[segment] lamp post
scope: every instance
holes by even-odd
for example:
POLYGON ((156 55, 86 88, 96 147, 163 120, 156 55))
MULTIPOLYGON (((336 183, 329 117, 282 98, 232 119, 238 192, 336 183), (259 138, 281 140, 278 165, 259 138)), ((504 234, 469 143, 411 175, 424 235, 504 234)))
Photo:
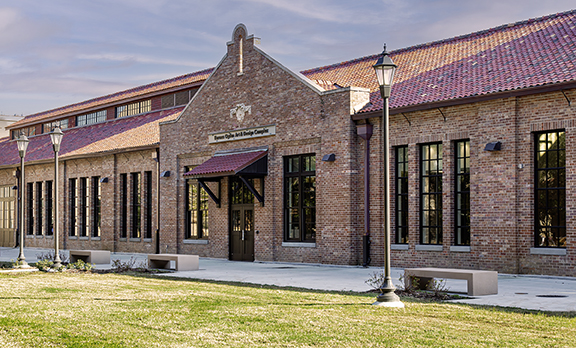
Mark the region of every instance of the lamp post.
POLYGON ((385 279, 380 289, 380 292, 374 305, 378 305, 388 307, 404 307, 398 296, 394 293, 395 289, 391 278, 390 271, 390 180, 389 176, 390 172, 389 155, 389 104, 390 91, 395 70, 397 66, 393 62, 386 51, 386 47, 384 44, 384 49, 381 56, 373 67, 375 70, 380 88, 380 93, 383 100, 382 139, 382 146, 384 170, 383 184, 384 188, 384 225, 385 247, 385 279))
POLYGON ((54 262, 53 267, 58 269, 61 265, 61 260, 59 254, 59 220, 58 187, 59 176, 58 173, 58 155, 60 148, 61 143, 63 136, 62 130, 57 126, 51 133, 49 133, 53 145, 53 149, 55 154, 55 167, 54 171, 55 175, 54 180, 54 220, 53 222, 54 226, 53 230, 54 234, 55 252, 54 262))
POLYGON ((21 157, 20 182, 20 230, 19 253, 18 260, 22 267, 28 267, 24 254, 24 202, 25 180, 24 163, 24 159, 29 142, 28 138, 23 134, 17 139, 17 143, 20 159, 21 157))

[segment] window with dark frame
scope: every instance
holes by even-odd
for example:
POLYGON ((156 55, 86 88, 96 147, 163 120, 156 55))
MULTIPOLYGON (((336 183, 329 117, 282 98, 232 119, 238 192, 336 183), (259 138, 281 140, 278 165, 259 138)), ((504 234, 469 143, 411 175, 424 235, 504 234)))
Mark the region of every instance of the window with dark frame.
POLYGON ((87 237, 89 232, 90 224, 90 208, 89 189, 87 181, 87 178, 83 177, 84 178, 79 178, 79 219, 79 237, 87 237))
POLYGON ((132 219, 131 234, 131 238, 141 238, 141 173, 137 173, 131 173, 131 181, 132 185, 131 200, 132 219))
POLYGON ((408 222, 408 146, 398 146, 396 149, 396 244, 404 244, 408 243, 408 230, 409 232, 408 222))
POLYGON ((46 123, 44 123, 42 127, 42 131, 43 133, 47 133, 51 132, 54 128, 58 127, 62 129, 62 130, 68 128, 68 120, 67 118, 55 121, 46 123))
POLYGON ((420 216, 421 232, 421 237, 420 244, 442 245, 442 241, 442 184, 443 164, 442 157, 443 147, 441 143, 434 143, 421 145, 421 156, 420 160, 421 170, 421 212, 420 216))
POLYGON ((127 238, 128 226, 128 182, 126 173, 122 173, 120 176, 121 201, 120 208, 120 218, 121 216, 120 223, 120 238, 127 238))
POLYGON ((45 226, 45 235, 49 236, 53 235, 53 181, 45 181, 45 221, 46 219, 45 226))
POLYGON ((470 245, 470 140, 455 141, 455 226, 455 234, 454 245, 466 246, 470 245))
POLYGON ((285 227, 284 239, 288 242, 315 242, 316 238, 316 183, 315 170, 316 162, 314 153, 305 155, 292 156, 284 158, 284 203, 285 211, 284 215, 285 227))
POLYGON ((70 218, 69 235, 73 237, 78 236, 78 194, 77 179, 72 177, 69 181, 69 202, 70 202, 69 206, 70 218))
POLYGON ((208 203, 209 196, 205 190, 201 188, 200 184, 195 180, 188 180, 186 186, 187 190, 186 195, 187 199, 186 230, 186 239, 207 239, 209 236, 208 220, 209 216, 208 203))
POLYGON ((545 247, 566 248, 566 159, 565 134, 564 130, 535 133, 535 239, 534 243, 535 247, 545 247))
POLYGON ((107 117, 107 111, 105 110, 102 110, 83 115, 76 116, 76 126, 83 126, 102 122, 106 121, 107 117))
POLYGON ((151 99, 146 99, 148 100, 144 100, 128 104, 123 105, 116 107, 116 118, 124 117, 129 116, 135 115, 151 111, 151 99))
POLYGON ((35 210, 34 207, 34 183, 27 183, 27 217, 28 221, 27 228, 27 234, 29 235, 33 235, 34 233, 35 210))
POLYGON ((100 237, 101 231, 101 188, 100 177, 96 176, 91 178, 92 194, 92 218, 91 237, 100 237))
POLYGON ((145 197, 146 201, 145 218, 145 234, 144 238, 151 239, 152 237, 152 171, 146 171, 145 174, 146 195, 145 197))
POLYGON ((36 133, 36 126, 32 126, 30 127, 23 128, 15 130, 14 130, 11 132, 13 140, 19 138, 21 134, 28 136, 26 137, 34 136, 36 133))
POLYGON ((43 198, 44 200, 43 193, 43 182, 36 182, 35 199, 35 209, 36 207, 35 215, 35 219, 36 235, 40 236, 43 235, 43 198))

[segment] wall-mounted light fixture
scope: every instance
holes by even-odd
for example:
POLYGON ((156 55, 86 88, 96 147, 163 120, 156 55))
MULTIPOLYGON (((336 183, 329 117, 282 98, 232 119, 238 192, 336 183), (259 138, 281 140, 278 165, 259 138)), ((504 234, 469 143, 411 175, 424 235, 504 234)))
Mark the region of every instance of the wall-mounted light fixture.
POLYGON ((162 171, 160 175, 160 177, 170 177, 170 171, 162 171))
POLYGON ((495 142, 491 142, 486 145, 484 150, 487 151, 500 151, 501 149, 501 142, 497 141, 495 142))
POLYGON ((335 154, 331 153, 333 154, 328 154, 323 156, 322 159, 322 161, 327 162, 334 162, 335 160, 335 154))
POLYGON ((108 177, 103 177, 99 179, 100 183, 108 183, 109 181, 108 177))

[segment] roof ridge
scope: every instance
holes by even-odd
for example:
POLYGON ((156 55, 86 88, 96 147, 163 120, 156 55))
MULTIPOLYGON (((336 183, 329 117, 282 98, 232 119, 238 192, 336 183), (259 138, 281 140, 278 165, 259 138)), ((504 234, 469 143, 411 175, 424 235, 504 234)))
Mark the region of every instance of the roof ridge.
MULTIPOLYGON (((425 47, 431 47, 453 41, 457 41, 472 37, 481 35, 492 32, 496 32, 505 29, 547 20, 553 18, 565 16, 571 14, 576 14, 576 9, 572 9, 564 12, 555 13, 501 25, 494 27, 449 38, 423 43, 389 51, 389 55, 393 55, 419 49, 425 47)), ((301 71, 302 74, 309 74, 341 66, 345 64, 350 64, 362 61, 375 59, 380 56, 380 52, 376 54, 370 55, 324 66, 308 69, 301 71)))
POLYGON ((81 106, 81 105, 95 102, 128 93, 134 92, 155 86, 165 84, 183 79, 190 77, 201 75, 212 71, 215 68, 208 68, 202 70, 174 77, 167 79, 154 82, 120 91, 101 96, 94 98, 89 99, 79 102, 67 105, 57 108, 47 110, 37 113, 28 115, 23 118, 22 121, 28 120, 47 114, 55 112, 62 111, 68 108, 81 106))

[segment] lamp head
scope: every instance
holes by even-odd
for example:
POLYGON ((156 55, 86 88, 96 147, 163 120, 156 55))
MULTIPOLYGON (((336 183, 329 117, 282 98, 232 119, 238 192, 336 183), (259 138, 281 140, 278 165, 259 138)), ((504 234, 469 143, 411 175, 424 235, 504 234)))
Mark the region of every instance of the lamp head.
POLYGON ((392 85, 393 81, 394 74, 397 67, 393 62, 386 50, 386 45, 384 45, 384 49, 381 56, 373 67, 376 73, 379 86, 380 86, 381 92, 383 98, 388 98, 390 95, 390 89, 392 85))
POLYGON ((55 152, 59 152, 63 136, 63 133, 60 127, 56 127, 53 131, 49 133, 54 149, 55 152))
POLYGON ((26 135, 22 134, 21 134, 19 138, 17 139, 17 143, 19 154, 21 158, 24 158, 29 142, 29 140, 26 135))

